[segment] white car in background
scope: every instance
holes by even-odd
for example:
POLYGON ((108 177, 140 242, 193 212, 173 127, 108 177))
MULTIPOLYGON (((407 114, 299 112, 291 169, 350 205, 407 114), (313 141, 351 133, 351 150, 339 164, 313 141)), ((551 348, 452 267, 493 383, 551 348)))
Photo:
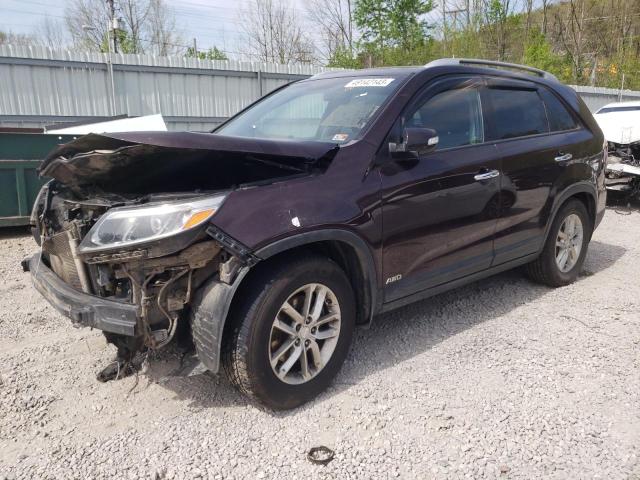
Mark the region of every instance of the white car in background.
POLYGON ((608 144, 608 158, 606 178, 607 189, 624 192, 630 196, 640 195, 640 102, 623 102, 608 104, 598 110, 593 116, 603 132, 608 144))

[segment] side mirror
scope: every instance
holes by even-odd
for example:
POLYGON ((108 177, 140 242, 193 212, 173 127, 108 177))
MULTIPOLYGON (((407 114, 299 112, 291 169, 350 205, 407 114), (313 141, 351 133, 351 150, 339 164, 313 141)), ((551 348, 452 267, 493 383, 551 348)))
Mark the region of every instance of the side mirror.
POLYGON ((437 147, 439 139, 437 133, 434 129, 426 128, 418 128, 410 127, 403 130, 403 143, 399 143, 389 142, 389 151, 392 158, 397 159, 415 159, 432 151, 437 147))

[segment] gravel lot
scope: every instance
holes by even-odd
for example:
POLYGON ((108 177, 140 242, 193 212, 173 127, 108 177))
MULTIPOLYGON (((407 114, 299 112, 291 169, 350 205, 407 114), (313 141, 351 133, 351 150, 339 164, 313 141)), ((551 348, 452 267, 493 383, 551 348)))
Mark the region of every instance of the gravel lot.
POLYGON ((554 290, 532 284, 516 272, 509 272, 377 318, 372 329, 358 331, 352 351, 334 386, 317 400, 295 411, 275 414, 251 405, 222 378, 205 372, 187 376, 176 352, 166 352, 148 362, 143 375, 105 384, 97 383, 94 375, 111 361, 116 350, 107 346, 100 332, 74 328, 36 293, 18 262, 36 246, 23 231, 0 232, 0 365, 0 478, 401 478, 640 478, 640 211, 609 211, 591 243, 583 274, 575 285, 554 290), (335 459, 325 467, 311 464, 305 457, 308 448, 325 444, 336 451, 335 459))

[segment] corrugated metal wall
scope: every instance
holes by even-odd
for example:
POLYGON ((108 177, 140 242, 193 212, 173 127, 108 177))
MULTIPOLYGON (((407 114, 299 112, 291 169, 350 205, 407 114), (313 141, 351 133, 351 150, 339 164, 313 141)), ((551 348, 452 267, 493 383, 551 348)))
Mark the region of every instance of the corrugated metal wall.
POLYGON ((607 88, 584 86, 572 86, 580 95, 592 112, 594 112, 603 106, 609 103, 631 101, 640 101, 640 91, 622 90, 607 88))
POLYGON ((208 130, 268 92, 282 85, 327 70, 309 65, 281 65, 246 62, 201 60, 181 57, 156 57, 145 55, 112 55, 114 79, 115 111, 111 107, 111 87, 107 54, 55 51, 42 47, 0 46, 0 126, 41 126, 52 123, 81 121, 87 117, 107 117, 113 115, 137 116, 160 113, 164 116, 169 128, 175 130, 208 130))
MULTIPOLYGON (((37 127, 62 122, 76 122, 94 118, 100 120, 113 115, 135 116, 162 113, 170 130, 209 130, 261 96, 282 85, 327 70, 309 65, 283 65, 248 62, 200 60, 181 57, 157 57, 146 55, 112 55, 114 79, 115 110, 112 106, 112 96, 107 54, 64 51, 56 51, 43 47, 20 47, 0 45, 0 126, 23 127, 37 127)), ((640 100, 640 92, 581 86, 574 86, 593 112, 609 102, 632 100, 640 100)))

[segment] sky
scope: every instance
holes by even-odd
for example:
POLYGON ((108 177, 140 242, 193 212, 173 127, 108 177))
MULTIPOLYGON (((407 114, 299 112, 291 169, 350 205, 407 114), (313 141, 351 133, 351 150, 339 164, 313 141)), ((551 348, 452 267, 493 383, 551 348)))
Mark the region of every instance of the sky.
MULTIPOLYGON (((195 36, 197 40, 199 50, 215 46, 232 54, 237 51, 241 40, 240 27, 240 17, 244 0, 164 0, 175 16, 178 29, 185 44, 191 45, 195 36)), ((70 0, 0 0, 0 30, 18 33, 32 33, 37 26, 48 16, 57 21, 63 20, 65 9, 70 0)), ((305 16, 304 7, 304 0, 291 0, 291 4, 301 18, 305 16)))
MULTIPOLYGON (((182 39, 181 44, 191 46, 196 37, 198 50, 204 50, 214 46, 226 52, 230 58, 238 58, 242 56, 242 46, 243 36, 240 25, 242 12, 246 7, 248 0, 164 0, 167 6, 176 18, 177 29, 182 39)), ((63 22, 66 6, 73 0, 0 0, 0 30, 27 34, 32 33, 47 16, 57 22, 63 22)), ((307 33, 313 38, 315 33, 313 27, 306 19, 305 0, 288 0, 299 19, 306 22, 307 33)), ((427 17, 429 22, 437 21, 440 9, 436 8, 427 17)), ((453 5, 461 0, 444 0, 453 5)))

